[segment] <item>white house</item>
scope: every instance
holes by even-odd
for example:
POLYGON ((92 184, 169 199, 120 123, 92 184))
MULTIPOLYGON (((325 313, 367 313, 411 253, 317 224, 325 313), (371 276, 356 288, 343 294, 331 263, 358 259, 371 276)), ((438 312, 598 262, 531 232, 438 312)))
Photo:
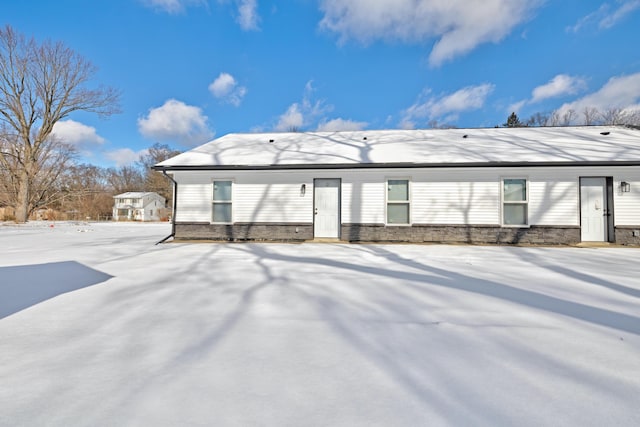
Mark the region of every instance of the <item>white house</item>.
POLYGON ((159 221, 165 208, 166 199, 155 192, 127 192, 114 196, 113 220, 117 221, 122 220, 145 221, 159 221))
POLYGON ((226 240, 309 240, 443 242, 572 244, 587 241, 640 245, 640 129, 613 126, 564 127, 358 131, 338 132, 229 134, 158 164, 154 168, 173 177, 175 197, 173 234, 175 238, 226 240))

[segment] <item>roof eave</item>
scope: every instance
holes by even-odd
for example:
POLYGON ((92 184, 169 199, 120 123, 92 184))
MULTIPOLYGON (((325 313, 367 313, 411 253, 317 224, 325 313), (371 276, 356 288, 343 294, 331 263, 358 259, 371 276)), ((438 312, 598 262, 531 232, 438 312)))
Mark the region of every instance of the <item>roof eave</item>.
POLYGON ((208 170, 215 171, 244 170, 292 170, 343 169, 392 169, 439 168, 481 168, 532 167, 573 167, 596 166, 640 166, 640 159, 638 160, 608 161, 561 161, 509 162, 496 161, 480 162, 425 163, 365 163, 343 164, 281 164, 259 165, 169 165, 165 166, 155 165, 151 168, 157 171, 204 171, 208 170))

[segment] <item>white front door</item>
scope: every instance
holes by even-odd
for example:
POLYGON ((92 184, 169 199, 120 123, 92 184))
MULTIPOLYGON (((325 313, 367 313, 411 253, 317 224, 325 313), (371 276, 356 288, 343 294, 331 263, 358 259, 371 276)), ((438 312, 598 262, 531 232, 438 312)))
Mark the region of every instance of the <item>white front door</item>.
POLYGON ((340 179, 314 179, 314 237, 319 238, 339 238, 340 228, 340 179))
POLYGON ((602 242, 607 241, 607 230, 608 226, 607 221, 607 214, 608 210, 606 192, 606 178, 580 178, 580 185, 581 209, 581 241, 591 241, 602 242))

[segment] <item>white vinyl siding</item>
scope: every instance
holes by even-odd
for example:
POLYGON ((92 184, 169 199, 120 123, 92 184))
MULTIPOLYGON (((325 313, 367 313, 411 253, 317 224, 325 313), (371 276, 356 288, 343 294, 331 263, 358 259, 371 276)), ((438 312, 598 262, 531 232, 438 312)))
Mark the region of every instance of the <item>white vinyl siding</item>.
POLYGON ((577 176, 566 176, 567 181, 555 180, 548 176, 543 176, 543 170, 530 174, 528 183, 529 199, 529 224, 534 225, 579 225, 579 182, 577 176))
MULTIPOLYGON (((464 224, 499 224, 499 211, 500 195, 495 180, 486 181, 486 177, 481 177, 482 181, 472 182, 460 182, 448 181, 454 178, 451 174, 443 174, 434 181, 424 182, 417 181, 423 177, 414 175, 414 182, 412 182, 412 212, 414 224, 449 224, 453 225, 464 224)), ((430 176, 423 179, 434 178, 430 176)))
POLYGON ((368 171, 364 171, 360 173, 349 171, 349 173, 342 174, 342 198, 341 205, 342 223, 349 223, 378 224, 384 224, 385 220, 385 205, 386 189, 384 177, 377 173, 372 173, 368 171))
POLYGON ((616 225, 640 225, 640 168, 629 168, 626 172, 620 172, 614 176, 614 184, 613 188, 614 200, 614 213, 616 225), (625 193, 620 192, 620 184, 621 180, 630 183, 630 191, 625 193))
POLYGON ((250 177, 242 175, 237 177, 236 181, 235 206, 234 213, 236 222, 249 223, 310 223, 314 220, 312 215, 313 203, 313 184, 308 182, 299 181, 299 177, 291 177, 291 182, 287 183, 283 182, 271 183, 267 177, 263 176, 264 182, 258 178, 258 182, 251 182, 250 177), (300 187, 305 184, 305 190, 303 195, 300 187))
POLYGON ((176 222, 211 222, 211 175, 203 172, 175 172, 174 178, 178 183, 178 188, 176 202, 178 207, 175 216, 176 222))
MULTIPOLYGON (((411 224, 463 224, 501 225, 502 221, 502 177, 526 177, 528 188, 528 225, 551 225, 580 226, 579 180, 580 176, 613 176, 615 225, 640 225, 640 170, 636 167, 609 168, 605 167, 581 167, 539 168, 522 167, 518 168, 444 168, 411 170, 411 224), (631 192, 619 193, 619 181, 631 182, 631 192)), ((233 203, 233 218, 235 223, 313 223, 313 179, 318 178, 338 178, 342 179, 341 196, 341 223, 385 224, 386 208, 387 178, 407 176, 407 169, 382 169, 348 170, 257 171, 234 171, 233 203), (301 184, 305 184, 305 195, 301 191, 301 184)), ((229 179, 228 172, 198 171, 188 172, 175 172, 175 178, 178 183, 176 222, 211 222, 211 184, 214 179, 229 179)))

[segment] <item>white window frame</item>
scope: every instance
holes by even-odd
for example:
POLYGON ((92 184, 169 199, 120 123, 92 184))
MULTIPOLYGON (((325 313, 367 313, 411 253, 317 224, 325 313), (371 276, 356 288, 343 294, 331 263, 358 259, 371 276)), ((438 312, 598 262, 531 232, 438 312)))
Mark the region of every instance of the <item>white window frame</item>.
POLYGON ((234 191, 235 184, 234 180, 230 178, 213 178, 211 185, 211 209, 210 220, 212 224, 233 224, 234 214, 234 207, 233 209, 234 201, 234 197, 235 189, 234 191), (231 182, 231 200, 218 201, 214 200, 214 196, 215 192, 214 187, 216 182, 231 182), (231 221, 229 222, 214 221, 213 217, 214 213, 214 204, 229 204, 231 207, 231 221))
POLYGON ((391 176, 389 177, 385 177, 384 187, 385 197, 384 213, 385 221, 386 226, 412 226, 412 182, 411 177, 397 177, 391 176), (389 181, 398 181, 396 180, 407 181, 408 200, 398 201, 391 201, 388 199, 389 191, 389 181), (389 223, 388 214, 388 210, 389 204, 408 204, 408 223, 389 223))
POLYGON ((530 217, 529 205, 530 197, 529 199, 530 183, 529 177, 525 176, 506 176, 500 178, 500 197, 501 201, 500 210, 500 222, 502 227, 509 228, 530 228, 530 223, 529 221, 530 217), (525 201, 506 201, 504 197, 504 190, 505 180, 525 180, 525 201), (506 204, 515 205, 524 205, 526 214, 526 224, 505 224, 504 218, 505 212, 504 208, 506 204))

